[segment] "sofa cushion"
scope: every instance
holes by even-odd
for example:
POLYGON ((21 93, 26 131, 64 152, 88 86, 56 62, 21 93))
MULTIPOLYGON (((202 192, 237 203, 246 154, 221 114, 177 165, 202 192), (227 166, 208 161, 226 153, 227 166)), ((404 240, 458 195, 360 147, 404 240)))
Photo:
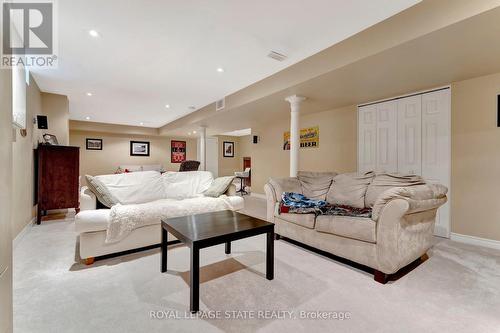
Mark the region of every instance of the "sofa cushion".
POLYGON ((301 214, 287 213, 283 213, 279 214, 277 213, 274 215, 278 218, 286 221, 292 223, 311 229, 314 229, 316 216, 315 214, 301 214))
POLYGON ((214 180, 213 181, 209 188, 203 193, 205 196, 214 197, 218 197, 225 193, 229 187, 232 183, 235 177, 233 176, 227 176, 223 177, 219 177, 214 180))
POLYGON ((373 172, 362 174, 351 173, 345 174, 340 174, 334 177, 332 185, 329 190, 326 198, 327 202, 333 205, 338 205, 349 206, 357 208, 365 208, 365 197, 368 186, 372 181, 375 175, 373 172))
POLYGON ((209 188, 213 181, 212 173, 208 171, 190 171, 188 172, 166 172, 161 177, 164 185, 165 193, 165 198, 172 199, 186 199, 200 196, 209 188))
POLYGON ((269 183, 275 191, 276 199, 281 202, 282 194, 284 192, 301 193, 302 195, 302 190, 301 185, 298 179, 296 178, 271 178, 269 179, 269 183))
POLYGON ((385 173, 377 174, 371 183, 368 187, 365 198, 365 207, 373 207, 379 196, 386 191, 392 188, 397 187, 401 187, 421 185, 425 184, 425 182, 421 176, 415 175, 406 175, 385 173))
POLYGON ((87 185, 88 183, 88 188, 95 196, 100 203, 109 208, 120 202, 109 190, 107 186, 96 177, 91 176, 86 174, 87 185))
POLYGON ((316 220, 316 225, 315 230, 319 232, 327 233, 350 238, 373 243, 376 243, 376 224, 372 219, 368 218, 337 216, 318 216, 316 220))
POLYGON ((154 171, 146 171, 144 172, 138 172, 118 174, 94 176, 94 178, 98 180, 105 185, 108 191, 122 204, 136 204, 150 202, 164 198, 165 194, 164 187, 161 178, 161 173, 154 171))
POLYGON ((336 174, 335 172, 311 172, 299 171, 297 178, 301 185, 302 190, 302 194, 311 199, 320 200, 325 200, 328 191, 336 174))

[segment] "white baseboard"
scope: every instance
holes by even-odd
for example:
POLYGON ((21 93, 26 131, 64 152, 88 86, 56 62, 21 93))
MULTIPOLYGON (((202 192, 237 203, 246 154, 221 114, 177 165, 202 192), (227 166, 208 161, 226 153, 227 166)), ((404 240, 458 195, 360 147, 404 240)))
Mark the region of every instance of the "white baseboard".
POLYGON ((257 193, 252 192, 250 195, 250 196, 262 199, 267 199, 266 195, 265 194, 257 193))
POLYGON ((13 248, 14 250, 24 237, 30 230, 36 222, 36 217, 34 217, 21 231, 14 239, 12 244, 13 248))
POLYGON ((500 241, 483 238, 472 236, 454 233, 451 233, 451 237, 450 238, 451 240, 463 243, 480 246, 491 248, 498 249, 500 250, 500 241))

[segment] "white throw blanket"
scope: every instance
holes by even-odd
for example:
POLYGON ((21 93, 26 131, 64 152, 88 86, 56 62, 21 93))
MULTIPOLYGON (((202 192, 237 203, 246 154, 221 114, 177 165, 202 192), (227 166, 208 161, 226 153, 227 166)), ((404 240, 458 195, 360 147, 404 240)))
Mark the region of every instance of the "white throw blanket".
POLYGON ((160 224, 162 218, 170 218, 217 211, 228 210, 233 210, 233 207, 228 197, 224 195, 217 198, 207 197, 200 197, 181 200, 163 199, 148 203, 125 205, 117 204, 111 208, 110 216, 105 243, 114 243, 122 240, 135 229, 149 225, 160 224))

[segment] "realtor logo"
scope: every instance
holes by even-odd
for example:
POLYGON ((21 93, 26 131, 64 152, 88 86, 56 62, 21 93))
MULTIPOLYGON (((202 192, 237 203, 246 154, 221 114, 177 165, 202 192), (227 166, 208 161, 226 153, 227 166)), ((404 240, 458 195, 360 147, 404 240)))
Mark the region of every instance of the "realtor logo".
POLYGON ((28 66, 39 67, 55 67, 55 63, 57 59, 55 52, 55 30, 54 1, 43 1, 31 0, 31 2, 26 2, 22 1, 2 3, 2 56, 1 63, 2 67, 28 66))

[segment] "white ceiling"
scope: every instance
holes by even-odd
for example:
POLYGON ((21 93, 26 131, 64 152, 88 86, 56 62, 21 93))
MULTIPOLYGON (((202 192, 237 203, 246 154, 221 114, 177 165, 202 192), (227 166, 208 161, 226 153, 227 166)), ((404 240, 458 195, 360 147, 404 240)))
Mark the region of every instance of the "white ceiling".
POLYGON ((152 127, 158 127, 194 111, 190 106, 199 108, 271 75, 419 2, 420 0, 258 0, 251 1, 235 0, 148 0, 134 1, 112 0, 59 0, 59 68, 54 70, 33 70, 34 76, 42 91, 68 95, 70 102, 70 119, 84 120, 89 116, 91 121, 152 127), (272 50, 285 54, 289 57, 285 62, 278 62, 266 56, 272 50), (94 39, 87 32, 93 28, 102 36, 94 39), (219 67, 224 68, 224 73, 216 72, 219 67))

